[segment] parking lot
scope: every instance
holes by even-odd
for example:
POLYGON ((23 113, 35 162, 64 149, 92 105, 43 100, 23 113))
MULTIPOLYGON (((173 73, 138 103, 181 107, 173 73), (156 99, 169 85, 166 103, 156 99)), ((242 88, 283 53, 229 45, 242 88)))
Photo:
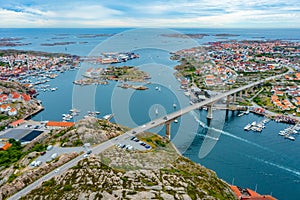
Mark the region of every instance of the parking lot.
POLYGON ((116 146, 124 149, 133 150, 142 150, 140 151, 150 150, 151 148, 152 147, 145 142, 138 140, 136 137, 132 136, 119 141, 118 140, 114 140, 116 146))
POLYGON ((43 155, 38 156, 35 160, 36 161, 41 161, 41 164, 46 163, 44 162, 50 161, 54 159, 54 156, 52 155, 56 154, 55 158, 56 157, 58 157, 62 155, 63 154, 76 152, 79 153, 83 151, 83 152, 87 152, 88 150, 85 148, 81 146, 82 147, 62 147, 52 146, 54 147, 50 150, 44 151, 47 152, 43 155))

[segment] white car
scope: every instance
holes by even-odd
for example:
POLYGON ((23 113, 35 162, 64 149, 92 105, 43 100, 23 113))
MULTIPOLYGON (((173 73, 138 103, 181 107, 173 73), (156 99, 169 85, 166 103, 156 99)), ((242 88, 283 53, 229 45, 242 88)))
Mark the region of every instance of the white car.
POLYGON ((145 128, 146 126, 147 125, 142 125, 142 128, 145 128))
POLYGON ((57 168, 55 171, 56 174, 60 169, 61 168, 57 168))
POLYGON ((84 158, 88 157, 89 155, 88 154, 84 154, 84 158))

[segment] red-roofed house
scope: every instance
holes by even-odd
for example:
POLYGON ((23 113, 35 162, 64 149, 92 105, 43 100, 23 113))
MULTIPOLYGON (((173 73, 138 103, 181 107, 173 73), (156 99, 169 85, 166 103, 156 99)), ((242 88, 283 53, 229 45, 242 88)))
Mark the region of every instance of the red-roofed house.
POLYGON ((16 92, 12 92, 10 95, 13 102, 21 100, 21 95, 20 94, 16 92))
POLYGON ((49 121, 46 125, 48 128, 57 129, 57 128, 70 127, 74 125, 74 122, 61 122, 49 121))
POLYGON ((31 99, 32 98, 28 95, 24 93, 21 94, 23 100, 26 101, 30 101, 31 99))
POLYGON ((11 123, 10 124, 11 127, 16 127, 24 123, 26 121, 24 119, 20 119, 11 123))
POLYGON ((11 108, 9 104, 2 104, 0 108, 1 113, 2 112, 6 112, 10 110, 11 108))
POLYGON ((4 150, 4 151, 11 147, 12 145, 11 144, 7 142, 7 143, 4 144, 0 149, 0 150, 4 150))
POLYGON ((14 116, 17 115, 18 112, 16 108, 11 108, 8 112, 9 117, 10 116, 14 116))

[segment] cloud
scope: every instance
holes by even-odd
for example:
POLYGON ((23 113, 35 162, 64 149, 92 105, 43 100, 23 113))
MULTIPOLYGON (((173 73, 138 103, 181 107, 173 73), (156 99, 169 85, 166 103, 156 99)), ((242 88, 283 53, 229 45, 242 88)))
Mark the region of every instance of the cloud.
POLYGON ((288 1, 280 0, 225 0, 221 1, 217 0, 200 0, 188 1, 184 0, 174 1, 166 1, 154 0, 150 1, 132 0, 126 0, 120 1, 116 0, 104 1, 91 0, 83 1, 78 0, 70 1, 65 0, 44 2, 36 0, 28 0, 2 1, 0 0, 0 27, 127 27, 228 27, 296 27, 300 28, 300 4, 299 0, 292 0, 288 1))

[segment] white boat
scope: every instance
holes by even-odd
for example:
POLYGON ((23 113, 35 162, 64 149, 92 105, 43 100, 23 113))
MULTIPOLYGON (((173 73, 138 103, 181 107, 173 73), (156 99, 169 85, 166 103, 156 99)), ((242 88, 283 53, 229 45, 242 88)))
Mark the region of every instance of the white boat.
POLYGON ((251 123, 251 126, 255 126, 256 125, 256 121, 255 121, 251 123))
POLYGON ((158 89, 159 93, 161 90, 160 86, 158 89))
POLYGON ((245 113, 245 114, 249 114, 249 110, 248 109, 245 113))
POLYGON ((293 141, 295 140, 295 137, 292 136, 288 136, 288 140, 289 139, 293 141))
POLYGON ((176 119, 175 118, 174 123, 178 123, 178 120, 176 119))
POLYGON ((251 127, 251 124, 247 124, 244 128, 244 130, 249 131, 251 127))
POLYGON ((155 114, 158 115, 158 109, 156 107, 155 114))
POLYGON ((158 87, 154 88, 157 90, 160 88, 158 87))
POLYGON ((103 119, 108 120, 109 120, 115 115, 113 114, 106 114, 108 115, 104 115, 103 118, 103 119))
POLYGON ((237 115, 240 117, 244 115, 244 112, 240 113, 237 115))
POLYGON ((173 108, 176 108, 177 107, 176 103, 173 103, 173 108))
POLYGON ((281 136, 285 136, 287 134, 284 132, 280 131, 278 134, 281 136))
POLYGON ((54 91, 55 91, 59 88, 52 88, 49 90, 54 91))
POLYGON ((288 135, 286 135, 285 138, 286 138, 293 141, 295 140, 295 137, 288 135))

